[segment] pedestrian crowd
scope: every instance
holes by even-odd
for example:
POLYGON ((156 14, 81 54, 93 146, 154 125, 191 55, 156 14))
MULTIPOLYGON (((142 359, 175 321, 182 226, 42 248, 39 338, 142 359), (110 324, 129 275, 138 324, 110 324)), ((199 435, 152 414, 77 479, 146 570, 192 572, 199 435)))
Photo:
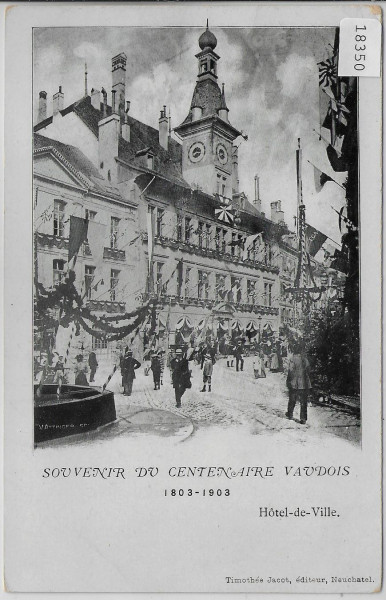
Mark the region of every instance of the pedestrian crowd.
MULTIPOLYGON (((268 370, 274 373, 287 371, 286 385, 288 390, 288 404, 285 416, 290 420, 294 419, 294 412, 297 402, 300 406, 300 424, 307 423, 307 407, 311 388, 310 365, 301 341, 294 342, 288 349, 286 344, 279 340, 273 341, 269 344, 255 344, 252 350, 253 358, 253 374, 255 379, 266 378, 268 370)), ((186 390, 191 388, 192 372, 188 363, 195 360, 202 370, 202 387, 199 392, 212 392, 212 378, 215 365, 219 355, 218 344, 210 337, 194 348, 174 347, 167 362, 171 372, 171 381, 174 391, 176 407, 181 409, 181 401, 186 390)), ((45 357, 35 365, 35 372, 48 383, 46 376, 50 372, 50 381, 59 385, 68 382, 67 369, 63 356, 55 354, 50 365, 45 357)), ((133 356, 133 352, 127 345, 118 360, 122 379, 123 394, 128 397, 132 394, 136 372, 142 364, 133 356)), ((98 364, 96 353, 91 351, 85 361, 84 354, 78 354, 75 358, 74 376, 76 385, 87 386, 95 381, 98 364)), ((152 371, 154 390, 161 390, 165 365, 165 352, 163 347, 151 349, 144 353, 145 375, 152 371)), ((242 339, 227 342, 225 349, 226 363, 227 367, 243 372, 247 351, 242 339)))

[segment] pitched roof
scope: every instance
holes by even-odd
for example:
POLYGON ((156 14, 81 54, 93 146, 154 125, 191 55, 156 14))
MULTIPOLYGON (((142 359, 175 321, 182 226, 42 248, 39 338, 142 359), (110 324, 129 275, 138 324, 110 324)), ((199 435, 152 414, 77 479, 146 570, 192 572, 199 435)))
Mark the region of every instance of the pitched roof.
MULTIPOLYGON (((136 119, 127 114, 127 120, 130 127, 130 142, 125 141, 122 137, 119 141, 118 157, 125 162, 129 162, 135 166, 143 168, 143 163, 141 156, 145 150, 151 147, 154 153, 154 171, 159 173, 167 178, 170 177, 173 181, 182 183, 186 188, 186 183, 182 176, 182 146, 176 141, 170 138, 167 152, 159 143, 159 131, 156 129, 136 119)), ((90 96, 86 96, 70 105, 60 112, 63 117, 70 112, 74 112, 93 133, 98 139, 98 123, 103 117, 102 108, 104 104, 100 103, 100 111, 92 106, 90 96)), ((110 106, 106 106, 107 115, 111 114, 112 110, 110 106)), ((37 131, 41 128, 42 124, 39 123, 34 129, 37 131)))
POLYGON ((41 135, 42 134, 34 133, 34 151, 44 151, 42 150, 52 151, 64 159, 72 169, 75 175, 80 175, 80 178, 85 177, 90 184, 90 189, 95 192, 109 195, 123 200, 119 193, 119 190, 104 179, 96 168, 91 162, 78 148, 41 135))

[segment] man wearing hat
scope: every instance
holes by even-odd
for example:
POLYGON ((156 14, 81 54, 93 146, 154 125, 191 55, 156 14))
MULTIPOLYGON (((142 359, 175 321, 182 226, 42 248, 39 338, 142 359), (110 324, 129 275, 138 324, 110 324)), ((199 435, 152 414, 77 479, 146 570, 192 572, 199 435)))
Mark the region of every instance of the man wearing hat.
POLYGON ((213 362, 212 357, 209 351, 208 350, 204 357, 203 370, 203 388, 199 391, 204 392, 206 391, 206 385, 208 382, 208 391, 211 392, 211 378, 213 371, 213 362))
POLYGON ((133 356, 133 352, 126 347, 124 356, 122 358, 120 363, 122 378, 122 383, 124 390, 124 395, 129 396, 132 394, 133 381, 136 377, 135 372, 141 365, 133 356))
POLYGON ((160 388, 161 369, 160 354, 157 350, 156 352, 154 352, 151 358, 151 365, 150 367, 152 371, 153 375, 154 386, 154 390, 159 390, 160 388))
POLYGON ((176 407, 179 408, 181 407, 181 399, 186 389, 191 387, 191 380, 190 382, 191 374, 189 369, 188 360, 184 356, 181 348, 177 348, 175 352, 175 357, 171 360, 172 382, 175 391, 176 407))

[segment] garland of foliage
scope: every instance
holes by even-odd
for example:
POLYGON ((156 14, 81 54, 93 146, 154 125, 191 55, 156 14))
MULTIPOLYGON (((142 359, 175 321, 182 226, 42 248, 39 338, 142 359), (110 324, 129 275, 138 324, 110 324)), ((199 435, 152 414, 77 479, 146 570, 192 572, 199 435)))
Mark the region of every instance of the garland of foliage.
POLYGON ((155 301, 151 301, 131 312, 111 317, 98 317, 92 314, 89 308, 83 306, 83 299, 76 289, 74 283, 75 275, 71 271, 66 281, 58 285, 53 290, 46 290, 41 283, 36 282, 36 292, 35 309, 37 314, 44 316, 49 309, 60 308, 62 312, 60 323, 63 327, 68 327, 73 320, 79 329, 79 323, 89 333, 98 339, 105 339, 109 341, 121 340, 140 327, 150 314, 152 330, 156 328, 156 306, 155 301), (114 326, 112 322, 118 323, 129 320, 133 322, 119 326, 114 326), (86 320, 91 322, 97 329, 89 325, 86 320))

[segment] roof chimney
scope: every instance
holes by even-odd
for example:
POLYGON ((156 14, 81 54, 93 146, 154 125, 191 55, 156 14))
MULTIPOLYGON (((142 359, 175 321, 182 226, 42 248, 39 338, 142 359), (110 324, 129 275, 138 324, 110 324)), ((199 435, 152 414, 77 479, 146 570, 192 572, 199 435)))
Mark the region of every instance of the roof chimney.
POLYGON ((159 142, 162 147, 167 151, 168 149, 168 118, 166 114, 166 107, 164 104, 163 110, 161 110, 159 121, 159 142))
POLYGON ((40 122, 46 119, 47 115, 47 93, 44 91, 40 91, 39 94, 38 115, 38 122, 40 122))
POLYGON ((276 223, 280 224, 284 224, 285 223, 284 218, 284 211, 281 210, 281 200, 277 200, 279 201, 271 202, 271 220, 276 223))
POLYGON ((102 87, 101 91, 103 99, 102 114, 102 119, 106 117, 107 115, 107 94, 106 90, 102 87))
POLYGON ((53 115, 57 115, 64 107, 64 95, 62 92, 62 86, 59 86, 59 90, 53 96, 53 115))
POLYGON ((118 114, 123 115, 125 108, 125 91, 126 69, 127 57, 125 53, 121 53, 112 58, 112 90, 116 92, 116 108, 118 114))
POLYGON ((254 199, 254 204, 257 210, 259 210, 261 213, 261 201, 259 191, 259 178, 257 174, 256 174, 254 178, 254 192, 255 190, 254 199))
POLYGON ((99 111, 100 109, 100 102, 101 100, 100 95, 101 97, 100 91, 93 88, 91 90, 91 104, 93 107, 94 108, 99 111))

